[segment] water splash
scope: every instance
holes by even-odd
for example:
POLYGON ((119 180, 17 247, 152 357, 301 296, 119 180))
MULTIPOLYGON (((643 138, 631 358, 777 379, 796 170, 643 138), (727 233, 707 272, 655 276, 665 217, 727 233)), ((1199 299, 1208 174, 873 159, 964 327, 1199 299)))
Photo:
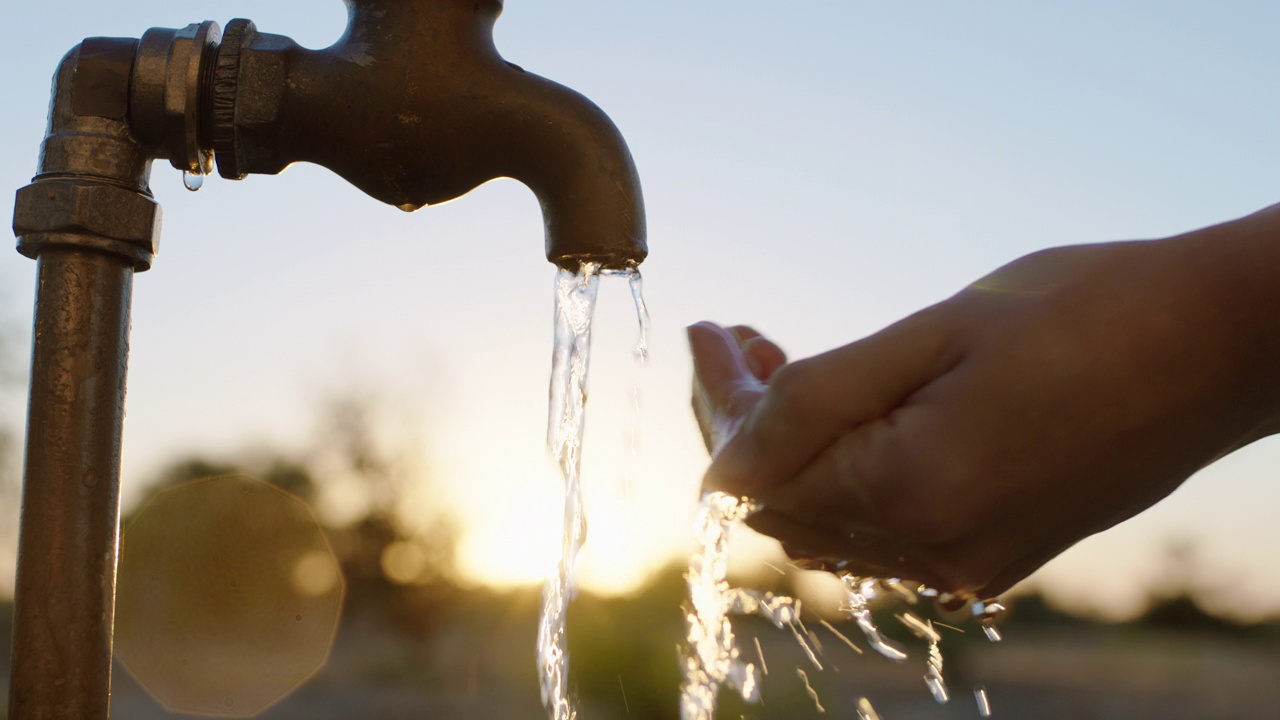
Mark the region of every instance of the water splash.
MULTIPOLYGON (((682 720, 710 720, 714 719, 719 689, 727 684, 749 703, 759 702, 760 676, 755 664, 745 661, 735 638, 730 620, 732 615, 755 615, 767 620, 778 629, 789 629, 815 670, 824 670, 819 657, 820 645, 801 619, 802 604, 797 599, 772 593, 731 587, 727 581, 729 536, 731 529, 759 509, 759 505, 719 492, 710 492, 703 495, 695 526, 697 545, 686 577, 689 593, 689 605, 686 609, 687 636, 682 661, 684 675, 681 696, 682 720)), ((763 669, 763 656, 756 645, 763 669)))
POLYGON ((846 604, 844 609, 856 623, 866 638, 869 645, 883 656, 895 662, 904 662, 908 656, 904 649, 881 633, 874 620, 870 608, 870 602, 877 597, 877 580, 870 578, 862 578, 852 575, 844 575, 840 577, 846 589, 846 604))
POLYGON ((796 673, 803 683, 805 690, 813 701, 819 714, 825 714, 825 709, 821 703, 817 692, 812 686, 806 673, 801 668, 796 668, 796 673))
POLYGON ((573 720, 578 715, 567 693, 568 665, 566 627, 568 606, 575 592, 574 571, 578 555, 586 539, 587 527, 583 506, 580 472, 592 320, 597 296, 600 266, 585 262, 576 274, 560 268, 556 275, 555 333, 548 421, 548 449, 556 459, 564 482, 564 526, 561 551, 556 573, 545 583, 538 638, 538 659, 543 704, 552 720, 573 720))
POLYGON ((937 703, 944 704, 949 701, 949 691, 943 675, 943 657, 937 641, 931 641, 929 645, 925 679, 926 685, 937 703))
POLYGON ((982 686, 976 686, 974 689, 974 696, 978 711, 979 717, 991 717, 991 711, 990 702, 986 688, 982 686))
POLYGON ((917 637, 928 642, 928 654, 925 678, 926 685, 937 702, 941 704, 949 702, 949 691, 943 676, 943 658, 940 648, 941 635, 933 626, 932 621, 923 620, 909 612, 895 616, 899 621, 917 637))
MULTIPOLYGON (((823 651, 817 636, 806 628, 801 618, 801 602, 793 598, 729 586, 726 580, 728 562, 727 551, 730 530, 762 507, 750 501, 715 492, 703 495, 696 525, 697 548, 686 576, 691 606, 686 608, 687 636, 683 657, 684 680, 681 697, 682 720, 714 720, 719 689, 725 685, 734 688, 748 703, 760 702, 760 678, 753 663, 745 661, 735 639, 729 618, 733 615, 754 614, 791 631, 803 652, 818 671, 823 670, 819 657, 823 651)), ((876 579, 846 574, 839 576, 847 592, 842 608, 856 624, 871 647, 884 657, 900 664, 909 658, 905 648, 882 633, 872 616, 871 605, 883 592, 913 607, 925 598, 944 605, 955 597, 924 586, 910 587, 899 578, 876 579)), ((894 615, 900 624, 928 645, 924 680, 935 702, 949 703, 951 692, 944 678, 940 634, 933 620, 923 619, 912 611, 894 615)), ((973 602, 971 613, 990 640, 997 641, 1001 638, 992 621, 1005 609, 999 602, 973 602)), ((860 720, 879 720, 879 716, 866 697, 857 700, 856 711, 860 720)), ((985 687, 973 689, 981 717, 990 716, 990 706, 985 687)), ((821 624, 859 655, 863 651, 830 624, 820 619, 821 624)), ((796 671, 820 712, 825 712, 803 669, 796 671)), ((757 638, 753 638, 762 669, 765 661, 757 638)))
POLYGON ((689 606, 685 609, 687 633, 682 660, 683 679, 680 704, 682 720, 714 720, 720 686, 728 684, 748 702, 758 702, 760 678, 753 663, 744 662, 729 620, 732 610, 741 610, 750 597, 732 590, 727 581, 730 527, 746 518, 757 506, 720 492, 705 493, 700 504, 695 525, 697 548, 691 559, 686 579, 689 592, 689 606))
POLYGON ((757 656, 760 662, 762 671, 765 676, 768 676, 769 672, 767 663, 764 657, 764 654, 758 637, 753 637, 753 641, 757 652, 757 656))
POLYGON ((1001 603, 992 601, 975 601, 971 608, 972 614, 978 621, 986 638, 991 642, 1000 642, 1003 638, 1001 632, 995 625, 995 620, 1007 609, 1001 603))
POLYGON ((869 700, 865 697, 860 697, 857 703, 856 709, 859 720, 881 720, 880 717, 873 707, 869 700))
POLYGON ((919 596, 917 592, 906 585, 903 580, 896 578, 888 578, 880 581, 881 587, 891 591, 909 604, 914 605, 918 604, 919 600, 919 596))

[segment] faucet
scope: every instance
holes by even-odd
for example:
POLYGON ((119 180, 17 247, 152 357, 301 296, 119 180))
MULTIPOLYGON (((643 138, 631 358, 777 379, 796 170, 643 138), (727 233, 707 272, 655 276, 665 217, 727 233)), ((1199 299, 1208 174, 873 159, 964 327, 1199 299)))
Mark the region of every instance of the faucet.
POLYGON ((119 483, 132 279, 151 267, 158 249, 161 212, 148 187, 153 159, 166 160, 193 179, 216 172, 226 179, 279 172, 296 161, 322 164, 374 198, 408 211, 454 199, 493 178, 514 177, 535 192, 543 211, 546 255, 557 267, 574 270, 587 261, 609 271, 636 267, 647 253, 643 204, 635 167, 623 138, 605 113, 580 94, 508 63, 497 53, 491 33, 503 0, 348 0, 348 30, 331 48, 306 50, 284 36, 261 32, 248 20, 196 23, 180 29, 152 28, 138 38, 87 38, 65 55, 55 74, 49 121, 34 181, 17 192, 13 224, 19 253, 37 260, 38 276, 14 616, 9 718, 108 718, 119 519, 119 483))

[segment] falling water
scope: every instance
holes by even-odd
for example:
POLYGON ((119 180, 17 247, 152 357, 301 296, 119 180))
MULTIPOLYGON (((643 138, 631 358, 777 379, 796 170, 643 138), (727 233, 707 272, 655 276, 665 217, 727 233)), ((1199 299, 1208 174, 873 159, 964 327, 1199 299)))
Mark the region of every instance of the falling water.
POLYGON ((753 664, 743 660, 729 620, 731 590, 727 581, 729 536, 732 526, 747 517, 755 507, 725 493, 711 492, 703 496, 695 524, 696 546, 686 578, 688 584, 690 605, 686 609, 687 640, 682 659, 683 680, 680 704, 682 720, 714 720, 719 688, 726 683, 750 703, 759 698, 759 677, 753 664))
POLYGON ((538 663, 541 675, 541 693, 543 704, 552 720, 574 720, 576 712, 568 696, 568 669, 566 623, 568 607, 575 590, 573 574, 578 554, 585 540, 587 528, 583 507, 580 476, 591 324, 597 295, 600 267, 585 262, 576 274, 563 269, 557 271, 555 306, 555 339, 551 377, 547 442, 549 450, 556 459, 564 482, 564 529, 556 573, 545 583, 538 641, 538 663))
POLYGON ((630 290, 636 310, 639 324, 639 333, 634 353, 638 361, 642 364, 647 361, 649 352, 648 339, 650 324, 650 315, 643 294, 643 279, 638 270, 629 270, 624 272, 627 278, 630 290))
MULTIPOLYGON (((631 384, 626 444, 627 452, 627 461, 623 467, 620 485, 623 498, 632 498, 636 469, 640 464, 640 420, 642 413, 642 402, 639 378, 631 384)), ((625 272, 635 308, 639 327, 637 341, 633 349, 633 355, 638 365, 643 366, 647 363, 649 351, 648 344, 650 317, 643 293, 643 279, 638 270, 630 270, 625 272)))
POLYGON ((578 714, 568 694, 568 658, 566 628, 568 606, 575 593, 574 572, 578 555, 586 539, 587 525, 582 499, 581 462, 591 336, 591 326, 601 274, 617 274, 627 277, 641 326, 635 354, 642 360, 647 356, 648 313, 642 295, 642 281, 638 270, 604 271, 596 263, 583 263, 577 273, 558 269, 555 284, 555 328, 547 435, 548 450, 555 457, 564 482, 564 515, 561 553, 555 573, 545 583, 538 641, 538 660, 543 704, 552 720, 574 720, 578 714))
MULTIPOLYGON (((720 492, 710 492, 703 495, 695 526, 696 547, 686 577, 690 604, 685 610, 687 633, 682 658, 683 681, 681 695, 681 715, 683 720, 710 720, 714 719, 719 689, 727 684, 749 703, 759 702, 761 677, 755 664, 745 661, 732 629, 730 617, 734 615, 758 615, 781 629, 789 629, 814 668, 821 671, 823 667, 815 650, 816 638, 805 628, 801 618, 801 603, 795 598, 733 587, 727 582, 729 537, 731 529, 760 508, 756 505, 720 492)), ((763 656, 757 643, 756 648, 763 668, 763 656)))

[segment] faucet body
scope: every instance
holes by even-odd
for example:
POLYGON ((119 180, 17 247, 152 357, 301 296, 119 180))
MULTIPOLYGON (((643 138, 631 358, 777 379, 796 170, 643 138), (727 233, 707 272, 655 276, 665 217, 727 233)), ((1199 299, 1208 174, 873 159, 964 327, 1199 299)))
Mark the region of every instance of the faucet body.
POLYGON ((504 61, 494 46, 492 28, 502 8, 501 0, 438 0, 434 2, 383 1, 351 3, 348 30, 334 46, 317 52, 300 48, 287 38, 259 32, 247 21, 231 21, 224 37, 212 108, 235 109, 213 119, 210 130, 223 176, 277 172, 295 160, 312 162, 331 169, 374 198, 407 210, 452 200, 494 177, 512 177, 526 184, 539 199, 544 215, 547 257, 556 264, 573 270, 585 258, 617 270, 638 264, 646 251, 643 207, 638 178, 625 142, 611 120, 596 106, 576 92, 504 61))
POLYGON ((592 261, 607 270, 634 267, 647 255, 642 198, 634 166, 621 135, 603 112, 579 94, 505 62, 493 46, 492 27, 502 8, 501 0, 347 0, 351 16, 347 32, 332 48, 305 50, 285 36, 260 33, 248 20, 232 20, 225 35, 210 21, 177 30, 153 28, 138 38, 88 38, 66 54, 55 76, 49 122, 34 181, 16 194, 14 225, 18 251, 38 261, 38 275, 14 618, 9 714, 11 719, 108 718, 116 569, 119 537, 119 482, 132 277, 150 267, 158 248, 160 209, 148 188, 153 159, 164 159, 185 172, 230 177, 277 172, 297 161, 327 166, 371 196, 407 211, 450 200, 495 177, 513 177, 531 187, 543 209, 548 259, 564 268, 592 261))

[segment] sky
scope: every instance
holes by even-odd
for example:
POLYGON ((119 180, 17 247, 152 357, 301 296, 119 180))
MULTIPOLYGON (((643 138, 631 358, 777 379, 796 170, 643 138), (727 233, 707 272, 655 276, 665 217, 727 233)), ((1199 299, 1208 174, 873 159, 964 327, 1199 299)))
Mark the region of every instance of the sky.
MULTIPOLYGON (((818 0, 796 2, 509 0, 495 34, 505 58, 580 91, 609 113, 629 142, 645 190, 651 255, 642 268, 653 323, 648 364, 635 363, 636 319, 625 283, 604 280, 597 317, 584 469, 591 526, 582 579, 587 587, 621 593, 688 549, 694 503, 706 458, 688 407, 690 367, 683 328, 698 320, 753 324, 798 358, 849 342, 951 294, 992 269, 1034 250, 1065 244, 1165 236, 1246 214, 1280 199, 1280 56, 1273 43, 1280 7, 1268 2, 1076 1, 1068 3, 818 0)), ((559 488, 543 450, 552 329, 552 266, 543 259, 540 210, 530 191, 511 180, 497 180, 452 203, 407 214, 372 200, 322 168, 302 165, 238 182, 210 179, 199 193, 186 192, 178 172, 157 162, 151 183, 165 215, 160 256, 135 285, 123 477, 127 503, 168 460, 197 450, 209 455, 266 447, 307 448, 319 396, 343 387, 379 398, 394 426, 420 454, 429 478, 413 495, 423 517, 446 508, 461 520, 463 569, 476 582, 533 583, 552 566, 558 544, 559 488)), ((1280 610, 1275 508, 1280 507, 1280 443, 1269 439, 1217 463, 1148 513, 1076 546, 1030 580, 1061 600, 1115 614, 1130 611, 1160 575, 1170 545, 1191 543, 1220 608, 1251 615, 1280 610)), ((243 17, 312 48, 327 46, 341 34, 346 14, 339 0, 133 0, 129 3, 46 0, 0 27, 6 109, 0 116, 0 185, 15 190, 30 180, 44 126, 50 76, 61 54, 86 36, 138 36, 148 28, 243 17)), ((13 252, 0 257, 0 324, 28 338, 35 264, 13 252)), ((744 540, 738 557, 777 557, 768 541, 744 540)), ((21 419, 21 397, 0 397, 6 417, 21 419)), ((0 193, 0 214, 12 213, 12 192, 0 193)))

